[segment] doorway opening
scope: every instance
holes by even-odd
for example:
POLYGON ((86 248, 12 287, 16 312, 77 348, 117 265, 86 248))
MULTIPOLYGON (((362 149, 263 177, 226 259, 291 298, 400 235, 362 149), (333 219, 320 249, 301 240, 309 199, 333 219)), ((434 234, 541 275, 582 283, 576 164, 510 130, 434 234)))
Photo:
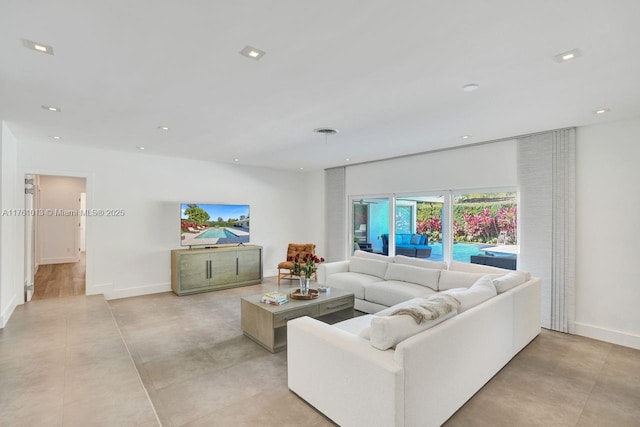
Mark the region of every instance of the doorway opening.
POLYGON ((26 210, 25 223, 25 301, 81 295, 86 294, 86 178, 46 175, 25 175, 25 204, 26 210))

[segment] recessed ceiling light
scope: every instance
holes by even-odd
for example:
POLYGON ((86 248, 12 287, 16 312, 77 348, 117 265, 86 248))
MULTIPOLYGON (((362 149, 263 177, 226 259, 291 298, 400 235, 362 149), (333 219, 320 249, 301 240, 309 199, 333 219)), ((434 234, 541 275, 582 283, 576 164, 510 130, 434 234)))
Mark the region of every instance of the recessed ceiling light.
POLYGON ((266 53, 266 52, 256 48, 249 46, 245 46, 239 53, 244 56, 251 59, 258 60, 262 58, 266 53))
POLYGON ((25 47, 29 49, 34 50, 38 52, 45 53, 52 55, 53 55, 53 47, 51 46, 25 39, 22 39, 22 42, 25 47))
POLYGON ((581 53, 579 49, 574 49, 569 51, 560 53, 554 56, 555 60, 560 63, 562 63, 577 58, 581 56, 581 53))
POLYGON ((234 162, 239 162, 239 160, 240 159, 236 158, 235 157, 234 162))
POLYGON ((48 111, 55 112, 61 112, 61 108, 52 106, 42 105, 41 107, 46 110, 48 111))
POLYGON ((158 126, 158 130, 159 129, 163 131, 169 131, 170 129, 169 127, 163 126, 158 126))
POLYGON ((299 167, 299 171, 300 169, 301 171, 305 169, 303 167, 299 167))
POLYGON ((600 109, 593 111, 593 115, 594 114, 598 115, 607 113, 611 111, 609 108, 603 108, 605 109, 600 109))
POLYGON ((62 138, 59 136, 53 136, 52 138, 56 140, 60 140, 62 138))
POLYGON ((464 139, 468 139, 472 137, 472 135, 464 135, 460 138, 464 139))
POLYGON ((351 160, 352 159, 348 158, 343 159, 348 162, 351 161, 351 160))
POLYGON ((479 85, 474 83, 470 83, 463 86, 463 90, 466 92, 471 92, 477 90, 479 87, 479 85))
POLYGON ((139 150, 145 150, 145 147, 143 146, 142 146, 135 147, 139 150))

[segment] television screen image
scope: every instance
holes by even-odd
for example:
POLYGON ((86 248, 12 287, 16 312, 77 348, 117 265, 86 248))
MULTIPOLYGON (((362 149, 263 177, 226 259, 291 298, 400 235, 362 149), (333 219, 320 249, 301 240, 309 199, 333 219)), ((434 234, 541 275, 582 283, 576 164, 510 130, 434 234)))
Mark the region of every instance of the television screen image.
POLYGON ((215 245, 248 243, 250 239, 250 226, 249 205, 206 204, 182 203, 180 208, 181 212, 181 246, 211 246, 215 245))

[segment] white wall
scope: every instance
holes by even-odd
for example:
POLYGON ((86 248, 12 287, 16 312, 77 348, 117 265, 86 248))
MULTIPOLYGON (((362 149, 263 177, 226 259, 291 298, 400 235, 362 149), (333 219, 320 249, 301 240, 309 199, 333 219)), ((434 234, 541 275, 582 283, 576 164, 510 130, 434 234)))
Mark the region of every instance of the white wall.
POLYGON ((396 159, 347 167, 346 174, 346 195, 376 195, 396 193, 426 192, 432 190, 489 188, 510 186, 514 188, 517 184, 516 162, 516 140, 505 141, 396 159))
POLYGON ((629 346, 640 349, 640 284, 638 262, 638 219, 640 212, 640 168, 637 163, 640 158, 640 117, 635 119, 578 128, 576 152, 577 163, 576 178, 576 332, 581 335, 629 346))
POLYGON ((19 262, 20 254, 16 252, 14 243, 18 234, 16 230, 19 224, 24 225, 24 217, 11 213, 11 209, 24 208, 24 203, 21 207, 17 202, 18 198, 24 193, 20 192, 24 187, 17 179, 16 171, 17 143, 16 139, 4 122, 2 122, 0 132, 0 209, 2 213, 0 220, 0 327, 4 327, 16 306, 23 300, 23 282, 18 278, 20 270, 24 274, 23 268, 24 262, 19 262))
MULTIPOLYGON (((20 141, 18 155, 18 177, 26 173, 87 177, 87 209, 124 209, 124 217, 87 217, 87 293, 104 293, 109 299, 170 290, 170 249, 179 248, 179 203, 184 201, 241 204, 251 204, 251 243, 263 246, 263 261, 265 276, 276 275, 276 265, 284 259, 288 242, 319 241, 322 235, 322 205, 317 213, 313 210, 321 203, 323 189, 316 174, 310 174, 156 156, 145 153, 129 153, 69 146, 56 143, 39 143, 20 141)), ((18 255, 24 243, 17 239, 18 255)))
POLYGON ((39 180, 39 208, 45 212, 53 212, 54 214, 43 215, 38 217, 38 235, 36 236, 39 240, 38 251, 39 265, 75 262, 79 261, 80 233, 80 194, 86 191, 85 179, 62 176, 54 176, 40 175, 39 180), (75 213, 79 216, 55 214, 59 212, 75 213))

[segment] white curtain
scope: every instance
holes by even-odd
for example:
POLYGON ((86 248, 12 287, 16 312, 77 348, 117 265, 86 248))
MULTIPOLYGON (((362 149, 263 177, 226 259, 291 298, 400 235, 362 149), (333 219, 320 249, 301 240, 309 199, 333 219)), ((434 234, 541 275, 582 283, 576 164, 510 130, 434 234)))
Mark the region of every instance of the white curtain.
POLYGON ((574 333, 575 305, 575 127, 524 137, 518 139, 518 176, 520 191, 520 254, 518 264, 519 269, 530 271, 535 275, 542 278, 542 326, 562 332, 574 333))
POLYGON ((347 230, 347 214, 345 180, 345 167, 326 169, 325 174, 325 219, 326 231, 327 253, 326 258, 329 262, 345 260, 348 257, 346 252, 348 231, 347 230))

